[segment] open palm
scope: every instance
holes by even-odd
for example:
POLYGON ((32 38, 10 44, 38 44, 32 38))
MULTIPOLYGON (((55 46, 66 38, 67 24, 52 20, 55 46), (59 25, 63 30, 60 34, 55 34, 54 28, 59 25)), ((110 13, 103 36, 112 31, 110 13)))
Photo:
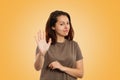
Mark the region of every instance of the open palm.
POLYGON ((40 31, 36 34, 38 35, 35 37, 36 42, 41 54, 44 55, 45 55, 46 52, 49 48, 51 43, 51 39, 49 39, 48 44, 46 41, 45 32, 40 31))

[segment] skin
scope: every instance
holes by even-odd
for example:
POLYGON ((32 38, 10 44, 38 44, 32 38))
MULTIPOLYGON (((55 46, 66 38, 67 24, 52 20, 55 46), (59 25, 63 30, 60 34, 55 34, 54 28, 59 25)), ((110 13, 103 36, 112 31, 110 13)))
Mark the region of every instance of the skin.
POLYGON ((64 42, 65 38, 63 37, 67 36, 70 28, 69 21, 67 17, 62 15, 57 18, 58 20, 56 23, 55 28, 53 25, 52 29, 55 30, 57 38, 57 42, 64 42))
MULTIPOLYGON (((37 35, 37 37, 35 37, 36 42, 40 50, 40 51, 36 56, 34 65, 36 70, 40 71, 39 70, 41 69, 42 69, 42 68, 44 61, 44 56, 46 53, 46 52, 49 48, 51 43, 51 39, 49 39, 48 43, 46 43, 45 34, 45 32, 39 31, 37 35)), ((52 27, 53 30, 55 30, 57 38, 57 42, 60 42, 61 43, 65 41, 65 36, 67 36, 69 32, 70 28, 69 20, 68 20, 67 16, 62 15, 58 17, 57 16, 57 20, 58 20, 55 25, 55 26, 52 27)), ((52 70, 57 69, 58 69, 74 77, 81 78, 83 77, 83 60, 80 60, 76 61, 76 68, 72 68, 65 66, 64 66, 57 61, 52 62, 49 64, 49 68, 54 69, 52 70)))

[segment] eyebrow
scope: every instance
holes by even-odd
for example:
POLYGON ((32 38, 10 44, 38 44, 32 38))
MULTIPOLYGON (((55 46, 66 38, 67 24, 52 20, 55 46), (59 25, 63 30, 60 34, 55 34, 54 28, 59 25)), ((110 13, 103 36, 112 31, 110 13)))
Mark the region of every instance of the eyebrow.
MULTIPOLYGON (((64 23, 62 22, 66 23, 63 21, 58 21, 60 22, 64 23)), ((69 21, 66 22, 69 23, 69 21)))

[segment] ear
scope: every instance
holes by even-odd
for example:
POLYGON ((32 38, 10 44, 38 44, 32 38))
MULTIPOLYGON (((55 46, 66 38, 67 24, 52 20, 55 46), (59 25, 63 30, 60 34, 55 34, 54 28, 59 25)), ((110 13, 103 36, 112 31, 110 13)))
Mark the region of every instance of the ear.
POLYGON ((52 30, 55 30, 55 27, 52 26, 52 30))

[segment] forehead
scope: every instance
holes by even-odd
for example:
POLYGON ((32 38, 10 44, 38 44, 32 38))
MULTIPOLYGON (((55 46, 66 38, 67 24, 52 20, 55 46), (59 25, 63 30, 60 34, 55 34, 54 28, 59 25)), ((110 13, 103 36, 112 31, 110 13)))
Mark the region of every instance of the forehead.
POLYGON ((69 20, 67 16, 66 15, 62 15, 57 17, 57 21, 62 22, 66 22, 67 21, 68 23, 69 20))

